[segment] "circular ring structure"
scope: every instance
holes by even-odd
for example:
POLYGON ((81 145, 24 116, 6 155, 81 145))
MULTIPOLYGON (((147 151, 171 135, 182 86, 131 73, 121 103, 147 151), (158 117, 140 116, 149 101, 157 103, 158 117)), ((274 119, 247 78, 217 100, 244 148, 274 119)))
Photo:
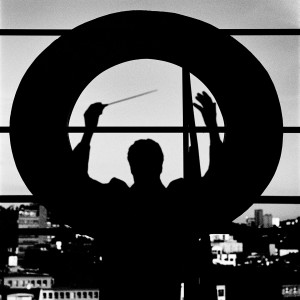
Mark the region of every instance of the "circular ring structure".
POLYGON ((223 192, 222 197, 226 199, 227 207, 232 207, 230 218, 236 217, 248 207, 251 200, 245 200, 261 195, 271 180, 275 172, 280 158, 282 145, 282 116, 278 97, 274 86, 267 72, 258 60, 242 45, 230 36, 225 35, 222 31, 204 22, 177 14, 151 11, 128 11, 109 15, 93 20, 79 26, 57 39, 37 57, 25 74, 21 81, 14 99, 10 122, 11 131, 10 135, 13 154, 18 170, 26 185, 33 195, 57 194, 63 186, 66 162, 72 151, 69 140, 67 127, 73 107, 85 87, 97 76, 106 70, 123 62, 139 59, 154 59, 169 62, 187 69, 207 86, 217 101, 223 116, 227 131, 224 144, 224 163, 222 172, 226 174, 226 184, 222 183, 223 192))

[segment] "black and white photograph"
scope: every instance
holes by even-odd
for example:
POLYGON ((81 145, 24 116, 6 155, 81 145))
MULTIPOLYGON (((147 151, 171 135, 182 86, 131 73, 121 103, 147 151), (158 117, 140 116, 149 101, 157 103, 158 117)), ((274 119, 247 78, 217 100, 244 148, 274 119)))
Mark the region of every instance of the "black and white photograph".
POLYGON ((300 299, 300 70, 300 5, 297 1, 263 0, 139 0, 1 0, 0 5, 0 294, 0 300, 167 300, 300 299))

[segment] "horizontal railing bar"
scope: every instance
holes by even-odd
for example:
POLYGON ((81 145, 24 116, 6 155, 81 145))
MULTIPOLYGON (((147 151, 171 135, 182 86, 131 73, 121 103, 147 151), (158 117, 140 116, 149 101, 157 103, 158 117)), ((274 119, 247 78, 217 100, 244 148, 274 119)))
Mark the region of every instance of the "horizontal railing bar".
MULTIPOLYGON (((212 129, 205 126, 197 126, 192 130, 188 128, 184 128, 183 126, 136 126, 128 127, 130 126, 123 127, 117 126, 119 127, 110 126, 112 127, 97 127, 94 132, 147 132, 151 132, 160 133, 158 132, 167 133, 175 133, 190 132, 195 131, 201 133, 206 133, 210 132, 215 131, 222 133, 226 132, 230 130, 226 127, 220 126, 215 129, 212 129)), ((282 130, 283 133, 300 133, 300 127, 283 127, 282 130)), ((77 127, 69 127, 68 130, 69 133, 81 133, 86 131, 86 127, 77 127)))
POLYGON ((0 35, 5 36, 60 36, 72 30, 70 29, 0 29, 0 35))
MULTIPOLYGON (((196 132, 203 133, 213 131, 222 132, 226 132, 230 129, 220 126, 215 129, 211 130, 211 129, 205 126, 198 126, 193 130, 186 128, 182 126, 101 126, 103 127, 98 127, 94 129, 95 134, 96 133, 137 133, 145 132, 146 133, 177 133, 190 132, 195 130, 196 132)), ((71 126, 66 130, 70 133, 82 133, 86 131, 86 127, 80 126, 71 126)), ((282 130, 283 133, 300 133, 300 127, 283 127, 282 130)), ((0 126, 0 133, 10 133, 10 126, 0 126)), ((29 128, 26 130, 30 130, 29 128)))
POLYGON ((32 203, 35 201, 37 201, 37 197, 36 197, 32 195, 0 195, 0 204, 3 203, 32 203))
POLYGON ((220 29, 223 31, 229 34, 230 35, 235 35, 233 36, 240 35, 259 35, 257 36, 266 35, 300 35, 300 29, 295 28, 295 29, 290 28, 282 29, 257 29, 244 29, 240 28, 242 29, 220 29))
MULTIPOLYGON (((152 133, 180 133, 192 131, 188 128, 184 128, 183 126, 124 126, 126 127, 120 126, 112 126, 110 127, 98 127, 93 131, 96 133, 152 133)), ((82 133, 86 131, 86 127, 69 127, 68 130, 69 133, 82 133)), ((209 132, 210 130, 206 127, 196 127, 194 130, 197 132, 209 132)), ((225 132, 227 128, 223 127, 218 127, 215 131, 221 132, 225 132)), ((300 133, 300 129, 299 127, 299 131, 300 133)))
MULTIPOLYGON (((226 28, 224 29, 220 28, 220 30, 230 35, 259 35, 257 36, 264 35, 300 35, 300 29, 296 28, 280 28, 282 29, 276 28, 271 29, 265 28, 254 29, 240 28, 236 29, 232 28, 233 29, 226 28)), ((0 29, 0 35, 5 36, 59 36, 65 34, 73 29, 0 29)))
MULTIPOLYGON (((300 204, 300 196, 279 196, 263 195, 254 199, 253 203, 264 204, 300 204)), ((0 206, 2 202, 3 203, 34 203, 39 201, 37 200, 41 199, 41 197, 37 197, 33 195, 0 195, 0 206)))

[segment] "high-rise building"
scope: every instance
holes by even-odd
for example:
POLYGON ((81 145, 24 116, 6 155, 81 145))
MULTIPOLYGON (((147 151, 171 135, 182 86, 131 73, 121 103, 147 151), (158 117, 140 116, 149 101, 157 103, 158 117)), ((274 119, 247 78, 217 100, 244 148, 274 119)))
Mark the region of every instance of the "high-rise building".
POLYGON ((254 211, 255 221, 255 225, 258 227, 262 227, 263 225, 263 210, 261 209, 257 209, 254 211))
MULTIPOLYGON (((45 207, 41 205, 35 205, 21 206, 20 207, 18 221, 18 227, 21 228, 27 228, 25 229, 32 228, 32 229, 39 228, 47 228, 47 211, 45 207)), ((24 257, 26 249, 37 244, 42 244, 47 242, 47 236, 37 235, 20 235, 18 241, 19 245, 18 250, 18 255, 21 260, 24 257)))
POLYGON ((265 214, 263 217, 263 228, 271 228, 273 225, 272 219, 273 220, 272 214, 265 214))
POLYGON ((6 266, 9 262, 9 257, 15 254, 17 248, 18 242, 17 232, 18 228, 17 227, 18 211, 12 207, 6 209, 0 206, 0 270, 6 266))

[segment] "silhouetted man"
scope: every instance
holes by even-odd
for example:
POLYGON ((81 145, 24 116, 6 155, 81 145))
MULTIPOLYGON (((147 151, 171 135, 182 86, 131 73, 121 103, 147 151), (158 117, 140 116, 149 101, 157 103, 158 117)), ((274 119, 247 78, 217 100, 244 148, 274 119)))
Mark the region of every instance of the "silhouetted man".
MULTIPOLYGON (((134 184, 130 188, 121 180, 114 178, 107 184, 100 183, 88 177, 88 166, 90 143, 99 118, 105 106, 100 103, 95 103, 90 106, 84 114, 86 130, 81 141, 73 151, 73 184, 83 187, 86 197, 93 198, 98 207, 93 207, 94 211, 91 215, 94 220, 94 225, 98 223, 98 229, 94 234, 101 240, 103 251, 103 263, 105 267, 103 295, 103 300, 112 299, 117 300, 122 298, 139 299, 179 299, 180 293, 180 283, 183 279, 182 268, 184 264, 183 258, 188 255, 187 244, 189 225, 184 198, 188 198, 187 186, 183 179, 174 180, 167 188, 162 184, 160 177, 163 169, 163 154, 159 144, 152 140, 138 140, 129 148, 128 159, 134 180, 134 184)), ((214 129, 217 125, 216 120, 216 107, 207 94, 204 92, 196 97, 199 103, 194 105, 201 112, 207 126, 214 129)), ((210 168, 204 177, 198 181, 199 187, 213 171, 221 143, 218 132, 214 131, 210 133, 210 168)))

